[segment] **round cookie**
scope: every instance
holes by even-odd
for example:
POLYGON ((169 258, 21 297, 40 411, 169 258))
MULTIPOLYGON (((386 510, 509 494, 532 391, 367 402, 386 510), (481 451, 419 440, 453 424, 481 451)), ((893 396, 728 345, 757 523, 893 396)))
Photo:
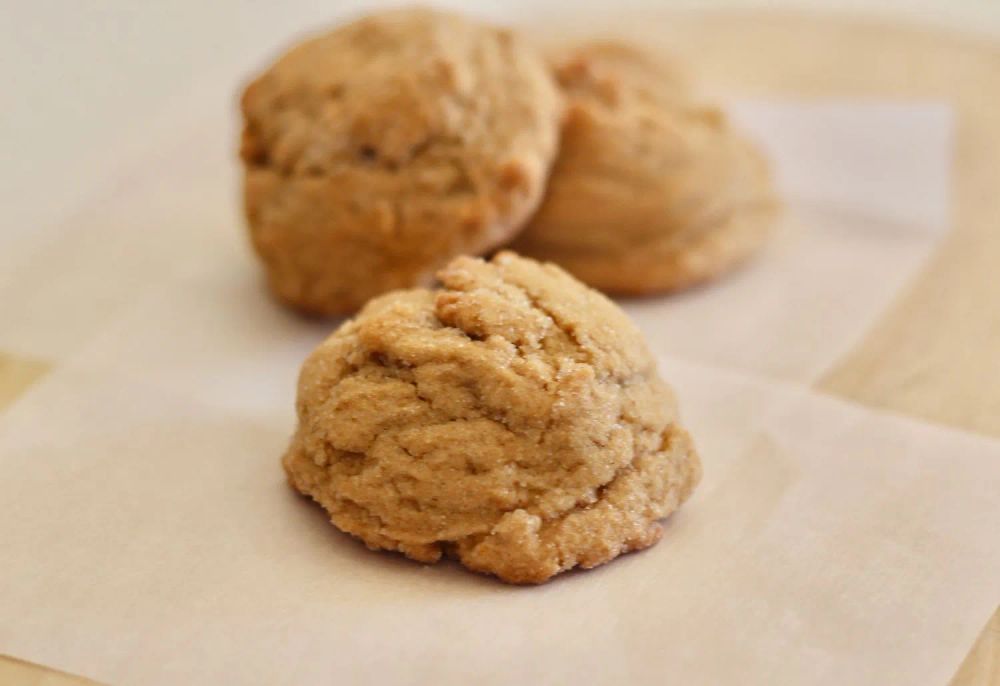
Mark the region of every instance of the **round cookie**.
POLYGON ((687 499, 700 478, 700 463, 687 432, 679 425, 674 397, 660 377, 640 332, 614 303, 557 268, 504 252, 489 261, 460 256, 439 273, 441 289, 400 291, 377 298, 318 347, 305 362, 300 374, 297 405, 299 425, 282 463, 293 487, 322 504, 337 527, 376 549, 395 550, 421 562, 436 562, 444 553, 456 557, 466 566, 513 583, 539 583, 575 566, 590 568, 657 542, 662 532, 659 522, 687 499))
POLYGON ((556 74, 569 103, 560 150, 542 206, 511 247, 523 254, 556 262, 588 284, 610 293, 636 295, 679 290, 715 277, 743 261, 763 243, 779 212, 766 161, 752 143, 733 129, 718 108, 696 104, 679 72, 628 46, 603 43, 581 47, 557 63, 556 74))
POLYGON ((240 153, 245 165, 245 209, 253 245, 265 264, 272 290, 286 303, 306 312, 325 315, 352 312, 373 296, 392 289, 430 284, 435 271, 457 254, 482 254, 509 240, 538 206, 557 145, 562 101, 546 63, 512 32, 432 10, 402 9, 371 15, 294 47, 246 89, 241 102, 245 122, 240 153))

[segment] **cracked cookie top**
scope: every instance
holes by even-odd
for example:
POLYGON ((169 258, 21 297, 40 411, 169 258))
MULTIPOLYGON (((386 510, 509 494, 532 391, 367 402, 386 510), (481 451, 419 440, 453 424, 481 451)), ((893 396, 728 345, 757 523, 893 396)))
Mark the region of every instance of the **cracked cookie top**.
POLYGON ((432 561, 449 552, 471 567, 516 582, 538 582, 573 566, 594 566, 626 551, 651 545, 660 535, 657 520, 676 508, 696 484, 700 467, 686 434, 678 425, 673 394, 660 378, 640 333, 615 304, 556 268, 503 252, 489 262, 462 256, 439 273, 441 289, 396 292, 374 300, 312 353, 301 370, 297 408, 300 424, 284 462, 293 485, 323 504, 337 526, 375 547, 401 551, 417 560, 432 561))
POLYGON ((538 204, 557 145, 561 98, 544 61, 512 32, 430 9, 400 9, 374 14, 297 45, 248 86, 240 102, 245 122, 240 153, 246 169, 245 205, 253 243, 266 264, 273 289, 285 301, 301 309, 322 314, 350 313, 371 297, 390 289, 429 284, 435 271, 457 254, 485 252, 510 239, 538 204))

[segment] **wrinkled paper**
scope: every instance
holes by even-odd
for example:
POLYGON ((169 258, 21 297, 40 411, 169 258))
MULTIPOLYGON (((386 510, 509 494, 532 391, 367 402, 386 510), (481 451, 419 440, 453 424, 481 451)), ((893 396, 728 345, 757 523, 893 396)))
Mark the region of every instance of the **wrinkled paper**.
POLYGON ((0 347, 49 355, 60 364, 0 417, 0 618, 0 651, 115 684, 485 683, 945 684, 1000 599, 1000 442, 861 408, 810 392, 803 386, 850 348, 911 277, 945 229, 951 114, 939 105, 758 103, 737 112, 773 153, 791 208, 779 238, 758 260, 726 281, 676 298, 630 302, 626 306, 648 335, 704 460, 705 479, 688 504, 668 520, 662 543, 589 572, 570 572, 541 587, 513 588, 446 563, 430 567, 371 551, 329 526, 323 512, 287 488, 278 461, 294 425, 294 383, 300 360, 332 327, 288 314, 268 298, 241 236, 234 169, 207 125, 113 194, 68 221, 61 233, 0 279, 0 347), (851 127, 878 128, 893 139, 888 157, 852 148, 851 127), (871 184, 846 183, 824 196, 825 180, 863 163, 883 165, 871 184), (833 131, 842 143, 811 154, 806 132, 814 115, 815 131, 833 131), (918 141, 925 146, 919 165, 902 153, 918 141), (783 123, 783 108, 797 113, 795 135, 783 123), (909 202, 874 199, 883 192, 906 194, 909 202), (905 186, 888 172, 907 165, 905 186), (190 144, 208 152, 193 161, 190 144))
MULTIPOLYGON (((1000 443, 869 411, 791 386, 669 358, 661 365, 681 396, 683 414, 702 454, 706 478, 691 500, 668 521, 662 543, 589 572, 570 572, 539 588, 514 588, 447 564, 425 567, 394 555, 373 553, 329 525, 320 509, 290 491, 277 464, 292 425, 290 376, 301 351, 267 336, 256 351, 235 347, 229 361, 217 357, 206 333, 168 365, 189 354, 212 362, 183 373, 112 370, 96 360, 78 360, 36 386, 0 423, 3 566, 0 600, 0 650, 116 684, 323 683, 677 683, 946 684, 999 598, 1000 443)), ((221 317, 214 332, 221 344, 248 324, 238 317, 221 317)))
MULTIPOLYGON (((757 137, 773 159, 777 180, 789 207, 774 240, 751 264, 716 284, 671 297, 626 301, 625 307, 647 333, 656 351, 789 380, 811 381, 853 347, 915 274, 947 229, 948 171, 951 163, 952 111, 940 103, 758 101, 733 103, 734 118, 757 137)), ((239 172, 234 161, 233 121, 212 117, 165 146, 109 190, 50 231, 10 267, 0 271, 0 349, 58 360, 68 359, 138 299, 200 264, 212 269, 233 268, 259 279, 259 269, 250 256, 239 210, 239 172)))

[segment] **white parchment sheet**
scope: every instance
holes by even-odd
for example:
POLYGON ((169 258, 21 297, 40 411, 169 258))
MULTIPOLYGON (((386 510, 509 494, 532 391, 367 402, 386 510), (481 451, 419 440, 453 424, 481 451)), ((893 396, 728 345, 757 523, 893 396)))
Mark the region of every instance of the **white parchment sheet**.
MULTIPOLYGON (((774 161, 777 178, 790 207, 777 237, 759 258, 730 278, 680 296, 628 301, 626 306, 659 352, 796 381, 811 381, 853 346, 914 275, 947 228, 948 180, 952 149, 952 111, 934 102, 734 102, 735 118, 762 141, 774 161)), ((232 274, 241 284, 260 275, 247 247, 239 209, 239 175, 233 158, 236 135, 231 120, 207 119, 163 148, 25 251, 0 272, 0 349, 58 360, 67 359, 140 298, 199 265, 232 274)))
POLYGON ((193 335, 186 343, 168 336, 159 350, 164 367, 138 365, 152 334, 118 350, 132 362, 112 371, 104 341, 36 386, 0 420, 0 498, 7 516, 0 520, 0 651, 118 684, 487 683, 598 683, 943 685, 952 674, 1000 597, 1000 500, 1000 443, 875 413, 790 386, 669 358, 661 365, 682 399, 682 411, 704 458, 705 478, 692 500, 670 520, 661 544, 589 572, 574 572, 536 589, 509 587, 448 564, 425 567, 393 555, 372 553, 330 526, 319 508, 289 491, 277 462, 292 429, 291 374, 314 333, 286 320, 247 318, 235 308, 210 321, 204 315, 228 297, 216 296, 188 321, 193 335))
POLYGON ((301 359, 331 328, 285 312, 268 298, 241 236, 234 171, 210 121, 81 213, 0 279, 0 347, 53 357, 59 366, 0 418, 0 651, 116 684, 480 683, 946 684, 1000 597, 1000 443, 879 413, 810 393, 797 384, 813 378, 856 341, 905 284, 945 230, 951 111, 936 104, 759 103, 739 105, 738 117, 768 144, 792 206, 782 235, 760 259, 725 282, 676 298, 626 304, 647 333, 703 456, 705 479, 691 501, 670 520, 661 544, 593 571, 570 573, 541 588, 513 588, 447 564, 427 567, 368 550, 331 527, 320 510, 287 489, 278 462, 293 427, 294 382, 301 359), (810 129, 841 144, 812 149, 810 129), (849 172, 869 181, 831 183, 849 172), (884 147, 864 142, 873 129, 884 147))

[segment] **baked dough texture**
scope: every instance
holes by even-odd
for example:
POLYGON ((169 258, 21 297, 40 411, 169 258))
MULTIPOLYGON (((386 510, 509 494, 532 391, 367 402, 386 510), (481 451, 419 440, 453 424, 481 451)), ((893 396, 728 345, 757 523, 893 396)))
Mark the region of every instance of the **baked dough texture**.
POLYGON ((568 101, 560 152, 541 208, 511 247, 523 254, 557 262, 586 283, 612 294, 639 295, 679 290, 716 277, 740 263, 762 245, 776 219, 778 208, 767 163, 754 144, 733 128, 719 109, 698 103, 679 68, 623 44, 597 43, 579 47, 556 59, 555 73, 568 101))
POLYGON ((431 284, 434 272, 458 254, 482 254, 509 240, 538 206, 557 147, 562 108, 560 92, 544 59, 513 33, 442 12, 422 9, 395 9, 363 18, 297 45, 248 86, 240 102, 245 121, 240 154, 245 166, 245 209, 253 245, 265 264, 271 288, 285 303, 310 313, 325 315, 353 312, 372 297, 392 289, 431 284))
POLYGON ((371 548, 397 551, 427 564, 450 554, 470 568, 515 583, 539 583, 575 566, 590 568, 655 543, 662 536, 659 521, 685 502, 700 478, 700 463, 687 432, 679 425, 673 393, 659 376, 641 334, 616 305, 559 269, 503 251, 489 262, 469 257, 457 258, 438 274, 442 287, 395 292, 375 299, 319 346, 303 364, 298 386, 298 428, 282 462, 292 486, 322 504, 336 527, 363 540, 371 548))

